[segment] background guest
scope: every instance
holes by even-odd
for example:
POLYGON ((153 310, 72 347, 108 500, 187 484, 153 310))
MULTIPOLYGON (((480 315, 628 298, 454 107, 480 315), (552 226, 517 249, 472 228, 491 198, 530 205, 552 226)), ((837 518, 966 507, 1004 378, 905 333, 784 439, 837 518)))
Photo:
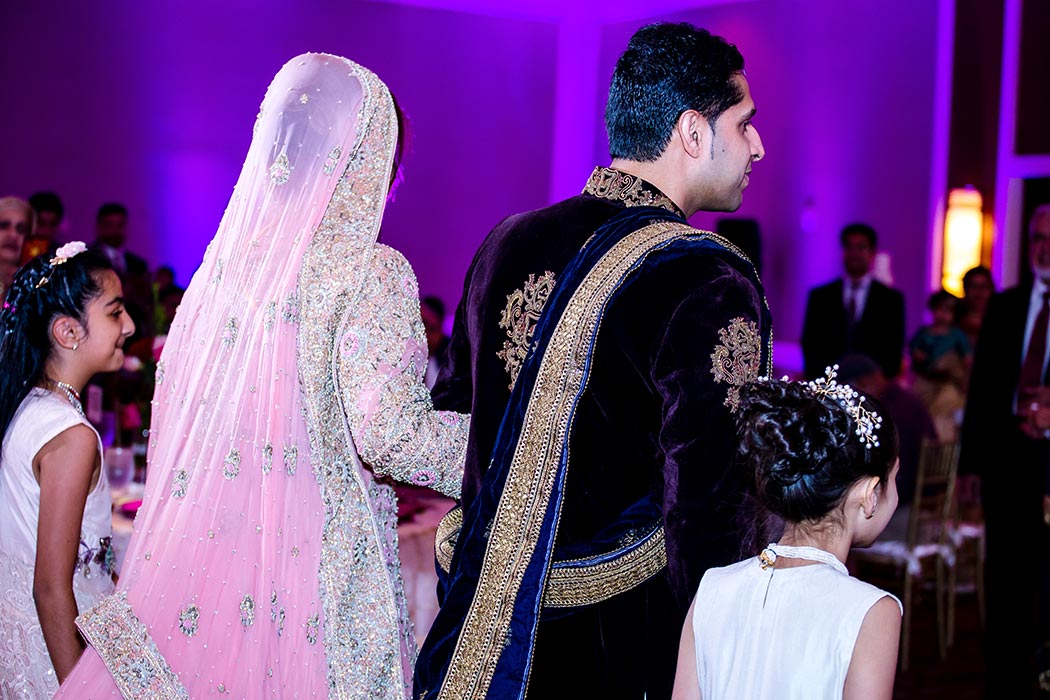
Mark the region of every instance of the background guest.
POLYGON ((36 215, 36 229, 24 242, 22 253, 22 264, 38 255, 44 255, 53 256, 58 247, 57 234, 64 217, 64 207, 58 195, 49 191, 43 191, 32 194, 28 200, 36 215))
POLYGON ((155 317, 154 321, 156 336, 165 335, 168 331, 176 310, 181 302, 185 290, 175 283, 175 270, 169 265, 158 267, 154 276, 153 286, 155 317))
POLYGON ((446 308, 444 303, 439 297, 431 295, 421 298, 421 313, 427 340, 429 358, 425 379, 425 383, 428 389, 432 389, 440 372, 446 364, 446 350, 450 338, 444 333, 444 325, 446 314, 446 308))
POLYGON ((17 197, 10 196, 0 198, 0 296, 11 286, 15 273, 21 264, 22 249, 26 237, 33 233, 35 222, 35 215, 28 202, 17 197))
POLYGON ((853 223, 846 226, 840 234, 844 272, 843 277, 811 290, 808 296, 801 339, 805 376, 812 379, 823 375, 825 367, 833 365, 846 353, 855 352, 867 354, 879 364, 887 378, 896 378, 900 373, 905 334, 904 297, 900 292, 873 278, 872 269, 877 249, 877 235, 872 227, 863 223, 853 223))
POLYGON ((1050 442, 1026 429, 1030 412, 1047 383, 1048 322, 1050 318, 1050 203, 1036 208, 1029 222, 1028 250, 1033 279, 994 295, 989 301, 976 348, 963 424, 960 470, 980 475, 986 532, 986 629, 987 683, 989 697, 1032 698, 1036 680, 1035 655, 1037 647, 1047 639, 1047 586, 1050 563, 1042 554, 1050 550, 1050 529, 1043 522, 1043 505, 1050 454, 1050 442), (1037 554, 1022 564, 1017 557, 1018 552, 1037 554))
POLYGON ((990 298, 995 292, 995 286, 990 271, 985 266, 977 266, 967 271, 962 278, 963 292, 963 297, 956 307, 956 324, 967 336, 972 347, 976 345, 984 315, 990 298))
MULTIPOLYGON (((147 261, 126 248, 128 215, 127 209, 120 203, 111 202, 101 205, 96 216, 96 239, 92 247, 105 255, 122 281, 126 311, 135 323, 135 331, 125 344, 129 357, 140 358, 146 353, 154 333, 153 293, 150 273, 147 261)), ((89 382, 102 388, 102 413, 114 415, 112 439, 119 445, 128 445, 141 434, 141 411, 138 406, 146 386, 141 364, 133 359, 129 366, 116 373, 94 378, 89 382)))
POLYGON ((152 282, 148 265, 145 259, 126 249, 128 214, 126 207, 118 203, 106 203, 99 208, 96 218, 96 240, 92 247, 98 249, 108 257, 114 269, 121 278, 124 286, 127 310, 134 320, 138 330, 136 337, 152 335, 153 311, 153 301, 152 282))
POLYGON ((972 347, 965 333, 955 325, 957 297, 943 289, 932 293, 928 299, 927 306, 932 315, 932 322, 921 327, 914 335, 909 344, 912 371, 914 375, 913 388, 933 416, 940 441, 956 441, 966 399, 967 384, 972 363, 972 347))

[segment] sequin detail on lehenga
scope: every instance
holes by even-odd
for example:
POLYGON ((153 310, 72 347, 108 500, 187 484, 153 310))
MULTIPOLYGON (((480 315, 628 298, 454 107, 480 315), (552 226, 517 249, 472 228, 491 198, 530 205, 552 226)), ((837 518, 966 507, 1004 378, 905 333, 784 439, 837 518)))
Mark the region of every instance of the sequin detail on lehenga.
MULTIPOLYGON (((344 177, 303 262, 299 280, 299 307, 298 364, 304 395, 310 398, 304 407, 310 438, 310 462, 320 485, 326 512, 332 514, 325 523, 320 571, 322 614, 319 638, 323 641, 329 672, 331 697, 398 698, 409 693, 415 650, 397 563, 396 536, 396 500, 389 485, 375 483, 352 448, 354 444, 378 472, 384 456, 366 454, 364 433, 358 431, 354 416, 361 415, 356 387, 379 372, 374 364, 359 376, 360 366, 343 368, 337 344, 355 320, 370 318, 362 303, 372 302, 363 288, 376 273, 371 254, 386 193, 396 135, 396 118, 388 92, 372 74, 360 71, 367 98, 359 119, 372 121, 366 137, 350 150, 344 177), (352 556, 356 542, 363 543, 362 556, 352 556), (332 376, 333 354, 336 358, 338 379, 332 376)), ((404 342, 391 362, 387 378, 401 375, 392 368, 400 364, 405 354, 404 342)), ((412 296, 411 320, 419 320, 418 296, 412 296)), ((413 404, 387 409, 384 414, 413 410, 413 404)), ((381 380, 374 395, 386 405, 381 380)), ((388 335, 389 327, 377 326, 375 336, 388 335)))
POLYGON ((127 593, 121 592, 104 599, 96 606, 77 617, 77 625, 83 635, 102 658, 124 698, 136 700, 188 700, 189 696, 161 654, 145 626, 137 617, 127 601, 127 593))

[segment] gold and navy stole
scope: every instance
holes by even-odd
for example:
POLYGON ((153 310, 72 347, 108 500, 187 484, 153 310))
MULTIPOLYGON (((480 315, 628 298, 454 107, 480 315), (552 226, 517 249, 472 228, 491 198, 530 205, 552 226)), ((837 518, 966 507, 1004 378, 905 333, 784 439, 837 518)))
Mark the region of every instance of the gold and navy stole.
MULTIPOLYGON (((641 206, 627 208, 605 223, 569 263, 537 322, 532 348, 515 383, 480 492, 465 514, 445 584, 442 605, 421 651, 416 667, 414 694, 417 699, 524 698, 541 608, 552 605, 549 591, 556 588, 554 552, 569 463, 569 442, 579 400, 586 388, 600 324, 608 305, 631 283, 644 263, 686 255, 717 255, 749 276, 762 296, 755 269, 742 253, 718 235, 693 229, 680 216, 658 207, 641 206)), ((610 558, 598 551, 577 559, 595 573, 595 565, 616 560, 632 552, 644 553, 658 540, 663 553, 659 506, 653 503, 640 503, 623 517, 650 524, 636 542, 626 543, 610 558)), ((768 310, 763 308, 761 374, 768 374, 770 344, 768 310)))

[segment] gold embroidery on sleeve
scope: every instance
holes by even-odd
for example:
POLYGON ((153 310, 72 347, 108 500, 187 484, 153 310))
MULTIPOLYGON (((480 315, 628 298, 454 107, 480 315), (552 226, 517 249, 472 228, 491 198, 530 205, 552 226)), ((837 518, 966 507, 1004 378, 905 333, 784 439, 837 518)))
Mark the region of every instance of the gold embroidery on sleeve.
POLYGON ((757 324, 742 317, 732 319, 727 327, 718 331, 720 342, 711 354, 712 365, 711 370, 716 383, 725 382, 730 385, 724 404, 735 413, 739 405, 739 387, 758 378, 761 359, 761 339, 757 324))
POLYGON ((505 368, 510 378, 509 388, 512 390, 526 356, 538 319, 555 284, 554 272, 546 271, 537 279, 535 275, 530 274, 522 289, 516 290, 507 296, 507 305, 502 314, 499 326, 506 330, 508 338, 497 355, 505 364, 505 368))

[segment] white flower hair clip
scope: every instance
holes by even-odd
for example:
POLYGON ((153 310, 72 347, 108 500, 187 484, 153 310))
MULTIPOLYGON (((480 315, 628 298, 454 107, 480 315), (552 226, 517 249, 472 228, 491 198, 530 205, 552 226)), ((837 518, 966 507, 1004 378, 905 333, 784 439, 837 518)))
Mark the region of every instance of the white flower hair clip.
POLYGON ((81 241, 72 241, 58 248, 55 255, 49 262, 50 269, 36 284, 37 289, 41 288, 49 282, 56 268, 77 255, 84 252, 88 249, 86 244, 81 241))
POLYGON ((86 244, 81 241, 73 241, 63 245, 57 249, 55 256, 51 261, 51 265, 60 264, 77 255, 84 252, 88 249, 86 244))
POLYGON ((879 445, 877 430, 881 427, 882 418, 879 414, 864 407, 864 399, 857 391, 847 384, 840 384, 835 380, 839 367, 837 364, 825 369, 825 377, 804 383, 816 396, 825 396, 834 400, 844 407, 847 413, 856 425, 855 433, 867 449, 879 445))

